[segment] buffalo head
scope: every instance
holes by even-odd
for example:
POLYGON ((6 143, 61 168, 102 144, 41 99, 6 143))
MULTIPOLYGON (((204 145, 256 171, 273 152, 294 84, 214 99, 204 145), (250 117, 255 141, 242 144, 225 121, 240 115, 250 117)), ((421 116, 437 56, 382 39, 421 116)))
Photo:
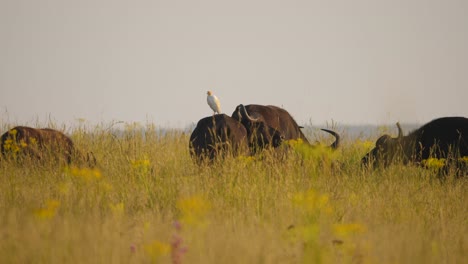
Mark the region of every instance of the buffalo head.
POLYGON ((398 137, 394 138, 386 134, 381 136, 376 142, 375 147, 368 153, 363 157, 361 161, 362 165, 369 166, 378 166, 380 165, 387 166, 398 157, 403 151, 401 142, 404 139, 402 130, 400 124, 396 123, 398 130, 398 137))
POLYGON ((240 104, 236 109, 237 115, 240 119, 239 121, 244 125, 247 130, 249 145, 253 152, 263 149, 269 146, 275 148, 280 146, 284 140, 284 137, 281 132, 274 128, 268 125, 261 117, 255 118, 249 115, 244 105, 240 104))

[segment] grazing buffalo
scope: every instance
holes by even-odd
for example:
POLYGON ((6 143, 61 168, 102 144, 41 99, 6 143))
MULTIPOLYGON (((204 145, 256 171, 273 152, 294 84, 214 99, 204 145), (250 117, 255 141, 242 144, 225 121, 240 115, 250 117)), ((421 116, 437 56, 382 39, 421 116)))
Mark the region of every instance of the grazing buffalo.
POLYGON ((400 126, 397 122, 399 133, 398 137, 393 138, 388 135, 381 136, 376 142, 376 147, 362 158, 362 164, 375 166, 380 165, 387 166, 393 162, 399 161, 405 164, 412 163, 419 163, 423 160, 430 158, 434 158, 450 160, 456 160, 460 157, 468 156, 468 119, 461 117, 443 117, 432 121, 426 124, 405 136, 404 136, 400 126))
MULTIPOLYGON (((39 160, 45 160, 49 157, 64 161, 68 164, 72 162, 72 159, 77 158, 84 159, 80 152, 75 149, 74 144, 71 139, 59 131, 48 128, 39 129, 22 126, 18 126, 11 129, 2 135, 0 139, 0 150, 3 156, 10 156, 19 157, 17 153, 39 160)), ((95 163, 95 159, 93 155, 91 161, 90 156, 88 153, 87 160, 90 164, 95 163)))
MULTIPOLYGON (((245 106, 240 104, 232 114, 232 117, 236 120, 238 120, 246 127, 249 134, 253 133, 254 129, 257 124, 263 124, 264 126, 272 128, 278 132, 279 132, 283 140, 300 139, 307 144, 310 144, 298 125, 291 115, 284 109, 274 106, 269 105, 265 106, 261 105, 254 105, 254 104, 245 106)), ((336 149, 339 145, 340 136, 336 132, 325 129, 321 129, 333 135, 336 139, 334 143, 329 147, 336 149)))
POLYGON ((209 160, 213 160, 217 157, 230 153, 234 155, 245 153, 247 150, 247 132, 245 127, 240 123, 225 114, 217 114, 217 115, 206 117, 200 120, 191 135, 190 140, 189 147, 192 157, 198 159, 199 162, 205 158, 209 160))

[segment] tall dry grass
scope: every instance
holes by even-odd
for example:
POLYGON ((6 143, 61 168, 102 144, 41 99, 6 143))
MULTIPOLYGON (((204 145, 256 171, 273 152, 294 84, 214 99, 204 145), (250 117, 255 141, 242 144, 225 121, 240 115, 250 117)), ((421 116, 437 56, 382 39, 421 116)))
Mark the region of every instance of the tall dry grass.
POLYGON ((332 152, 322 147, 310 148, 297 142, 290 142, 289 146, 275 152, 266 152, 255 157, 230 158, 209 166, 198 166, 192 162, 188 150, 188 135, 178 131, 161 132, 151 124, 142 128, 129 125, 121 135, 115 135, 103 125, 91 129, 80 127, 69 131, 78 148, 84 152, 92 151, 98 160, 98 166, 94 168, 40 164, 27 160, 20 163, 3 159, 0 164, 0 263, 464 263, 468 257, 468 229, 467 180, 449 176, 442 182, 433 171, 415 167, 393 166, 385 170, 368 171, 361 168, 359 160, 373 144, 359 141, 345 142, 340 150, 332 152))

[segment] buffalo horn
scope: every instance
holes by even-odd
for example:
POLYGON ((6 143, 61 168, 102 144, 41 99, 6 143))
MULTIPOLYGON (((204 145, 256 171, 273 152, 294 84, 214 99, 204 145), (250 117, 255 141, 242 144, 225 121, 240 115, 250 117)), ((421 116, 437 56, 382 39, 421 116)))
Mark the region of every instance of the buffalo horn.
POLYGON ((321 130, 331 134, 335 137, 335 142, 330 145, 331 148, 333 149, 337 149, 339 147, 340 143, 340 138, 339 134, 334 131, 326 129, 321 129, 321 130))
POLYGON ((396 125, 398 129, 398 138, 401 138, 403 136, 403 132, 399 122, 397 122, 396 125))
POLYGON ((242 104, 238 106, 239 111, 243 110, 242 111, 240 114, 241 116, 245 115, 251 122, 256 122, 260 119, 256 118, 252 118, 248 113, 243 104, 242 104))

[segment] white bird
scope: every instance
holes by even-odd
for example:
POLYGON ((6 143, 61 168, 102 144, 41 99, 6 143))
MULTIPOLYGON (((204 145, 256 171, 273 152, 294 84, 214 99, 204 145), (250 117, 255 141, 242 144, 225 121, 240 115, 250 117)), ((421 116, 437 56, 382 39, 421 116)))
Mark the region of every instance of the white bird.
POLYGON ((211 92, 213 91, 207 91, 207 102, 210 107, 214 112, 214 114, 216 113, 221 114, 221 108, 219 99, 211 92))

